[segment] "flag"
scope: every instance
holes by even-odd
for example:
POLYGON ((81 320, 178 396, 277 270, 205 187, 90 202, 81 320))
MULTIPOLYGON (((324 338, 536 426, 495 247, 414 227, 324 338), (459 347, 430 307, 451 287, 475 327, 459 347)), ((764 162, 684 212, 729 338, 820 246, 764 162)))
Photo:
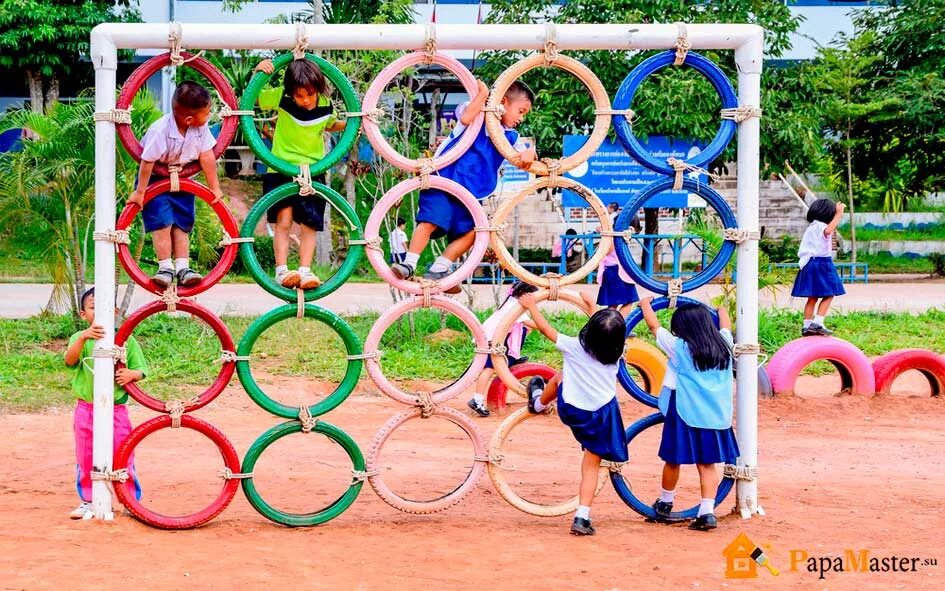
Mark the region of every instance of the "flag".
POLYGON ((482 1, 480 0, 478 5, 478 9, 477 20, 476 24, 481 24, 482 22, 482 1))
POLYGON ((431 20, 432 23, 436 23, 436 0, 434 0, 433 3, 433 9, 432 13, 431 20))

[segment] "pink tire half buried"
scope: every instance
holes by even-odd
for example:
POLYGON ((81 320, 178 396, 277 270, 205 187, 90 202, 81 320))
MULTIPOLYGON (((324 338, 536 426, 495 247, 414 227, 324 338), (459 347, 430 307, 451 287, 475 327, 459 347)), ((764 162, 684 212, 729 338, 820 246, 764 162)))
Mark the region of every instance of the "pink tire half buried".
MULTIPOLYGON (((401 301, 382 314, 374 324, 365 340, 364 351, 368 373, 380 390, 389 397, 404 404, 415 405, 419 404, 419 397, 408 393, 400 389, 385 376, 381 367, 379 355, 368 356, 378 352, 381 339, 389 327, 402 316, 412 310, 423 307, 424 302, 421 296, 401 301)), ((440 296, 434 296, 430 298, 431 307, 446 311, 454 315, 470 329, 477 351, 471 364, 456 382, 442 389, 430 393, 433 404, 439 404, 458 395, 471 385, 484 367, 486 362, 488 342, 482 326, 476 316, 465 307, 451 299, 440 296)))
MULTIPOLYGON (((374 207, 367 221, 365 229, 365 239, 369 246, 365 250, 368 259, 377 274, 396 289, 415 295, 421 295, 424 289, 419 282, 399 279, 392 271, 386 260, 381 244, 380 231, 383 221, 389 210, 400 203, 407 194, 420 188, 421 178, 410 178, 392 187, 374 207)), ((473 273, 484 255, 489 243, 488 219, 479 201, 466 189, 454 181, 433 175, 429 179, 431 188, 439 189, 457 198, 471 213, 475 227, 483 230, 476 233, 475 241, 464 263, 455 271, 434 285, 430 293, 440 293, 458 285, 473 273)))
POLYGON ((472 443, 473 451, 473 466, 464 481, 451 492, 438 498, 427 501, 409 500, 392 491, 385 483, 382 476, 384 469, 382 450, 385 443, 394 431, 408 421, 421 418, 421 409, 417 408, 399 413, 386 422, 373 438, 367 456, 367 470, 369 474, 369 483, 381 499, 392 507, 407 513, 424 514, 442 511, 456 504, 474 488, 485 471, 485 464, 488 459, 486 446, 478 428, 469 417, 449 407, 436 407, 429 418, 444 419, 456 425, 468 435, 472 443))
POLYGON ((932 351, 921 349, 903 349, 892 351, 881 356, 874 360, 872 364, 876 383, 875 387, 877 394, 889 394, 893 384, 897 378, 907 371, 913 370, 920 371, 929 382, 932 396, 941 395, 945 389, 945 357, 932 351))
POLYGON ((868 359, 859 348, 839 338, 818 336, 800 338, 786 344, 773 355, 767 366, 767 372, 775 395, 795 393, 795 383, 800 372, 808 365, 819 360, 828 361, 836 367, 841 378, 843 390, 855 394, 873 394, 875 390, 875 381, 873 368, 868 359))
MULTIPOLYGON (((362 104, 362 111, 369 114, 377 109, 379 100, 387 85, 405 69, 428 61, 427 55, 422 52, 415 52, 402 57, 392 62, 375 77, 365 94, 362 104)), ((421 164, 419 160, 409 158, 397 152, 382 135, 379 125, 375 117, 363 117, 362 127, 365 135, 375 150, 386 160, 401 169, 410 172, 420 172, 421 164)), ((433 158, 433 169, 438 170, 457 160, 472 144, 478 135, 483 124, 484 116, 481 112, 463 133, 457 144, 437 157, 433 158)), ((456 59, 442 54, 435 54, 432 61, 456 76, 466 92, 471 97, 475 97, 478 91, 477 81, 471 72, 456 59)))

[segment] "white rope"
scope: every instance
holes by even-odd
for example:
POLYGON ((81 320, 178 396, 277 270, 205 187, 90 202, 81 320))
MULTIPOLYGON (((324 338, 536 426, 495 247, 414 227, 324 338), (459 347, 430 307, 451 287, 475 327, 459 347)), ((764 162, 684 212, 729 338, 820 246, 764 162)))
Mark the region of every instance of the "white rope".
POLYGON ((725 228, 723 232, 723 240, 730 241, 740 244, 749 240, 760 240, 760 231, 751 231, 738 228, 725 228))
POLYGON ((556 27, 554 23, 549 22, 545 24, 545 38, 543 50, 545 64, 550 65, 554 63, 560 55, 557 48, 556 31, 556 27))
POLYGON ((130 244, 130 233, 126 230, 107 230, 103 231, 93 231, 93 240, 98 241, 105 241, 117 244, 130 244))
POLYGON ((91 470, 90 477, 92 481, 100 481, 125 483, 130 476, 127 468, 112 471, 106 470, 91 470))
POLYGON ((367 470, 363 471, 352 469, 352 484, 362 482, 367 479, 380 474, 380 470, 367 470))
POLYGON ((240 479, 250 479, 254 477, 254 475, 252 472, 248 473, 235 473, 231 471, 228 467, 226 467, 219 471, 219 477, 225 480, 240 479))
POLYGON ((183 65, 198 58, 205 52, 201 51, 185 60, 182 55, 182 31, 180 23, 174 22, 170 22, 169 27, 168 39, 170 46, 170 62, 173 66, 178 67, 183 65))
POLYGON ((349 245, 362 245, 369 249, 371 249, 383 252, 382 239, 379 237, 369 239, 357 239, 349 240, 349 245))
POLYGON ((425 56, 424 63, 429 64, 433 64, 434 62, 437 49, 436 34, 436 23, 427 23, 425 29, 425 35, 424 50, 425 56))
POLYGON ((667 283, 667 295, 669 298, 669 308, 675 308, 677 303, 677 298, 683 293, 682 284, 682 280, 678 278, 670 279, 667 283))
POLYGON ((125 347, 114 345, 110 347, 94 347, 92 353, 92 358, 111 358, 124 364, 127 364, 127 351, 125 347))
POLYGON ((626 118, 630 123, 635 118, 636 114, 632 109, 615 109, 609 108, 607 109, 595 109, 595 115, 601 115, 622 116, 626 118))
POLYGON ((730 478, 737 480, 751 481, 759 477, 759 473, 758 466, 752 466, 748 465, 742 466, 738 466, 731 464, 725 464, 723 468, 723 477, 730 478))
POLYGON ((666 161, 675 171, 673 190, 680 190, 683 185, 683 175, 687 172, 694 172, 708 176, 712 180, 718 182, 722 178, 718 175, 674 157, 669 157, 666 161))
POLYGON ((688 39, 688 35, 686 25, 685 23, 677 22, 677 39, 674 46, 676 51, 675 58, 673 65, 676 66, 681 66, 685 62, 688 52, 691 47, 691 43, 688 39))
POLYGON ((217 246, 223 247, 228 246, 233 244, 246 243, 253 243, 256 239, 253 237, 231 237, 228 233, 224 232, 223 236, 217 246))
POLYGON ((366 111, 343 112, 344 117, 363 117, 368 119, 375 123, 377 123, 386 116, 386 111, 383 108, 377 107, 366 111))
POLYGON ((346 359, 350 361, 357 360, 363 360, 377 358, 381 357, 381 351, 374 351, 372 352, 365 352, 358 354, 351 354, 346 356, 346 359))
POLYGON ((292 51, 294 60, 305 59, 305 54, 309 47, 308 36, 306 31, 306 27, 304 23, 296 23, 296 44, 292 51))
POLYGON ((238 362, 242 361, 249 362, 252 358, 249 356, 238 356, 234 351, 223 350, 221 353, 220 362, 223 363, 238 362))
POLYGON ((113 108, 108 111, 98 111, 93 114, 93 120, 99 122, 111 122, 117 124, 125 124, 129 125, 132 123, 131 114, 133 107, 129 106, 129 109, 123 109, 113 108))
POLYGON ((298 418, 301 424, 303 434, 304 433, 309 433, 316 427, 319 421, 312 415, 308 407, 303 405, 299 407, 299 413, 298 418))
POLYGON ((751 105, 746 105, 733 108, 724 108, 720 110, 720 115, 723 120, 732 120, 739 123, 754 117, 760 118, 762 115, 762 109, 751 105))
POLYGON ((181 299, 177 294, 176 288, 174 284, 170 284, 162 294, 160 300, 166 304, 168 312, 176 312, 176 308, 181 299))
POLYGON ((301 196, 305 196, 314 195, 316 192, 312 185, 312 180, 310 168, 308 164, 304 164, 299 166, 300 172, 299 176, 293 177, 293 181, 299 184, 299 189, 298 194, 301 196))
POLYGON ((170 192, 180 192, 180 179, 179 174, 183 168, 179 165, 168 165, 168 171, 170 183, 170 192))
POLYGON ((737 358, 742 355, 756 355, 761 354, 761 347, 759 344, 745 343, 741 343, 733 345, 732 352, 733 356, 737 358))

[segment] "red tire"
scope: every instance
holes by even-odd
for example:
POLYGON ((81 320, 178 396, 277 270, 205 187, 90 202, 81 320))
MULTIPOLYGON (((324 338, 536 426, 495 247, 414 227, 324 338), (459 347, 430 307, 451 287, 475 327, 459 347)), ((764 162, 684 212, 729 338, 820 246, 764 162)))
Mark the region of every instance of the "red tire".
POLYGON ((911 370, 916 370, 922 373, 929 381, 932 396, 940 396, 945 390, 945 357, 931 351, 920 349, 902 349, 886 353, 873 361, 873 368, 877 394, 889 394, 893 383, 902 373, 911 370))
POLYGON ((875 392, 875 380, 872 366, 866 356, 854 345, 841 339, 830 337, 804 337, 787 343, 773 355, 766 368, 774 394, 793 394, 797 377, 806 366, 815 361, 822 360, 832 363, 840 374, 843 391, 849 391, 854 394, 871 394, 875 392))
MULTIPOLYGON (((181 516, 167 516, 148 509, 136 499, 133 479, 129 479, 124 483, 116 483, 115 490, 118 499, 135 518, 151 526, 162 529, 188 529, 198 527, 210 521, 222 512, 232 500, 239 487, 239 480, 235 479, 224 480, 224 484, 219 495, 209 506, 193 514, 181 516)), ((206 435, 219 449, 225 467, 235 474, 240 472, 240 462, 236 450, 223 433, 209 423, 185 414, 181 419, 181 427, 191 429, 206 435)), ((115 470, 127 469, 128 459, 136 447, 144 438, 158 430, 171 427, 171 417, 162 414, 136 427, 118 450, 115 460, 115 470)))
MULTIPOLYGON (((509 369, 514 377, 519 380, 536 376, 544 378, 547 381, 555 376, 556 370, 546 365, 538 363, 528 362, 513 366, 509 369)), ((488 406, 495 408, 500 411, 504 409, 507 403, 508 387, 502 380, 497 377, 491 382, 487 395, 488 406)))
MULTIPOLYGON (((228 328, 219 318, 206 308, 187 300, 181 300, 177 305, 177 309, 197 317, 207 323, 218 336, 223 351, 235 351, 235 345, 228 328)), ((155 301, 137 310, 124 321, 115 337, 115 346, 123 346, 136 327, 146 318, 167 309, 167 304, 161 301, 155 301)), ((185 410, 190 411, 203 407, 222 393, 232 377, 235 370, 235 361, 223 362, 216 379, 207 389, 198 396, 196 404, 186 406, 185 410)), ((158 412, 167 412, 165 402, 149 395, 135 382, 130 382, 125 387, 128 394, 142 405, 158 412)), ((116 368, 124 366, 118 361, 116 368)))
MULTIPOLYGON (((180 179, 180 187, 182 191, 190 192, 210 205, 221 221, 225 234, 231 237, 239 237, 239 229, 234 217, 222 200, 217 200, 209 188, 189 179, 180 179)), ((177 293, 181 297, 189 297, 205 291, 220 281, 226 274, 237 257, 239 244, 231 243, 226 246, 220 259, 211 271, 196 286, 179 288, 177 293)), ((151 292, 160 295, 164 290, 152 281, 134 260, 128 244, 118 244, 118 259, 125 271, 134 282, 151 292)), ((127 205, 116 222, 116 230, 128 230, 141 208, 134 205, 127 205)), ((148 186, 143 200, 145 204, 158 195, 170 191, 170 179, 164 179, 148 186)))
MULTIPOLYGON (((151 76, 170 64, 170 53, 164 53, 151 58, 138 67, 125 82, 116 104, 116 109, 129 109, 135 95, 151 76)), ((220 71, 206 60, 183 52, 181 56, 187 61, 187 65, 204 75, 211 83, 223 101, 233 110, 238 110, 238 103, 232 87, 220 71)), ((224 119, 213 153, 218 160, 234 138, 239 122, 235 115, 224 119)), ((117 135, 125 149, 136 161, 141 162, 142 146, 135 136, 130 124, 116 124, 117 135)), ((199 163, 195 161, 185 165, 178 175, 182 178, 191 177, 199 171, 199 163)), ((165 163, 155 162, 154 173, 163 176, 169 176, 168 168, 165 163)))

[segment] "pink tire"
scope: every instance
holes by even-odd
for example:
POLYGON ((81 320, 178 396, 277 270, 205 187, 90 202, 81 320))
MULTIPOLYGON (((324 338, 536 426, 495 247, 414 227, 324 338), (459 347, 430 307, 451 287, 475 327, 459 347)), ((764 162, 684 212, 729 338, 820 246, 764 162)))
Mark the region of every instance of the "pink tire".
MULTIPOLYGON (((376 109, 380 98, 388 84, 406 68, 423 63, 428 59, 424 52, 415 52, 395 60, 381 71, 370 85, 364 96, 362 107, 362 112, 369 113, 376 109)), ((408 158, 397 152, 382 135, 377 121, 372 117, 364 117, 362 124, 365 135, 377 153, 400 169, 410 172, 419 173, 421 164, 420 160, 408 158)), ((438 170, 452 163, 470 147, 478 135, 485 119, 481 112, 464 132, 457 144, 433 160, 433 169, 438 170)), ((433 63, 444 68, 456 76, 470 97, 475 97, 478 92, 477 82, 471 72, 457 60, 451 57, 438 53, 433 56, 433 63)))
POLYGON ((934 352, 921 349, 902 349, 887 353, 874 360, 872 364, 876 383, 875 388, 877 394, 889 394, 893 383, 902 373, 911 370, 916 370, 922 373, 929 381, 932 396, 940 396, 945 389, 945 357, 934 352))
MULTIPOLYGON (((411 405, 419 405, 419 398, 402 390, 385 377, 381 367, 379 355, 369 356, 378 352, 382 336, 391 325, 407 312, 423 306, 423 298, 416 297, 404 300, 390 308, 377 319, 365 340, 364 351, 368 373, 380 390, 389 397, 400 403, 411 405)), ((439 404, 460 394, 470 386, 485 366, 488 344, 484 331, 477 317, 468 309, 451 299, 434 295, 431 299, 431 306, 453 314, 470 329, 477 351, 471 364, 457 381, 447 387, 431 393, 433 404, 439 404)))
MULTIPOLYGON (((396 205, 409 193, 420 188, 421 178, 410 178, 396 185, 385 194, 372 210, 365 227, 366 253, 368 259, 377 274, 396 289, 415 295, 420 295, 424 292, 421 283, 414 281, 402 280, 392 272, 386 260, 381 246, 380 229, 384 219, 390 209, 396 205)), ((484 255, 489 243, 489 232, 480 230, 476 235, 474 244, 465 261, 457 270, 438 282, 431 289, 431 293, 440 293, 458 285, 473 273, 484 255)), ((475 227, 485 229, 490 223, 479 201, 466 189, 454 181, 433 175, 429 179, 431 188, 438 189, 456 197, 471 213, 475 227)))
POLYGON ((767 372, 775 395, 793 394, 797 377, 806 366, 818 360, 828 361, 836 367, 841 377, 843 390, 855 394, 869 395, 875 393, 875 381, 873 368, 868 359, 857 347, 846 341, 832 337, 804 337, 787 343, 773 355, 767 366, 767 372))
POLYGON ((479 430, 470 418, 451 408, 442 406, 436 408, 430 416, 447 420, 458 426, 470 437, 474 450, 474 463, 465 480, 453 491, 439 498, 428 501, 415 501, 406 499, 393 492, 386 484, 383 479, 382 447, 393 432, 409 420, 420 418, 422 409, 406 410, 396 415, 386 422, 373 438, 367 457, 367 470, 369 474, 369 483, 381 499, 394 508, 407 513, 424 514, 442 511, 456 504, 474 488, 484 473, 487 459, 487 449, 479 430))

